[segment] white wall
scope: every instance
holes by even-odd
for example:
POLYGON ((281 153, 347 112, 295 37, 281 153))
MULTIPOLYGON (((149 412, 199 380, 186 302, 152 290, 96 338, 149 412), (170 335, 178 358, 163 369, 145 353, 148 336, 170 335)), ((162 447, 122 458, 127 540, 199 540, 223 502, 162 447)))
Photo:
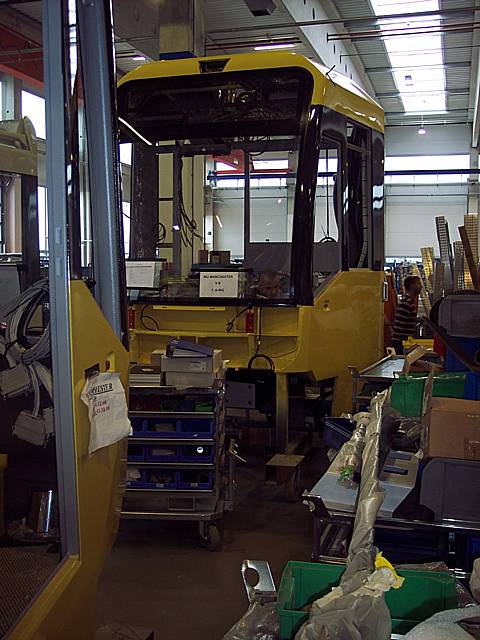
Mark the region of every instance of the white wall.
MULTIPOLYGON (((434 246, 436 256, 439 254, 435 222, 435 216, 445 216, 449 224, 451 242, 459 239, 458 226, 463 225, 463 217, 468 211, 468 188, 467 184, 423 185, 412 186, 406 185, 385 186, 385 197, 386 257, 413 257, 420 256, 420 248, 426 246, 434 246)), ((385 134, 385 154, 389 156, 470 155, 471 127, 468 125, 426 126, 427 131, 426 135, 418 135, 416 127, 387 127, 385 134)))
POLYGON ((421 247, 433 246, 435 250, 435 255, 439 256, 438 244, 436 234, 435 217, 444 215, 448 222, 451 242, 459 240, 458 227, 463 225, 463 217, 467 210, 466 185, 443 185, 439 187, 424 186, 412 187, 405 184, 386 188, 385 208, 386 212, 385 228, 386 238, 386 257, 419 257, 421 253, 421 247))
POLYGON ((385 133, 385 151, 388 156, 430 155, 470 154, 471 125, 436 125, 425 127, 428 132, 424 135, 417 134, 418 127, 404 126, 387 127, 385 133))

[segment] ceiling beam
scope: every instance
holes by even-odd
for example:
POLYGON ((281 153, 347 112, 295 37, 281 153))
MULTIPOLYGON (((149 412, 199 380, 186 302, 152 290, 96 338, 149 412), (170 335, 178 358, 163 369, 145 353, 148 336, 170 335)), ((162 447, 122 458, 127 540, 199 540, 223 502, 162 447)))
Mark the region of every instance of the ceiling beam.
POLYGON ((369 23, 376 24, 379 20, 401 18, 416 17, 441 16, 454 14, 459 15, 466 14, 470 14, 476 9, 480 9, 480 5, 471 5, 466 7, 453 9, 448 9, 387 15, 382 15, 362 16, 347 18, 333 18, 311 19, 285 23, 254 25, 248 25, 237 27, 233 27, 210 30, 208 34, 225 33, 231 33, 245 31, 249 31, 284 28, 295 26, 299 27, 329 25, 336 24, 343 25, 347 28, 349 24, 360 23, 369 23))
POLYGON ((371 95, 375 96, 375 90, 359 59, 353 59, 346 62, 341 60, 341 55, 356 51, 353 45, 346 43, 328 43, 327 38, 327 28, 337 25, 340 30, 343 22, 333 4, 328 0, 309 0, 308 4, 296 0, 276 0, 291 17, 293 22, 297 27, 299 36, 306 45, 314 50, 322 64, 352 79, 371 95), (315 23, 315 28, 310 27, 315 23))

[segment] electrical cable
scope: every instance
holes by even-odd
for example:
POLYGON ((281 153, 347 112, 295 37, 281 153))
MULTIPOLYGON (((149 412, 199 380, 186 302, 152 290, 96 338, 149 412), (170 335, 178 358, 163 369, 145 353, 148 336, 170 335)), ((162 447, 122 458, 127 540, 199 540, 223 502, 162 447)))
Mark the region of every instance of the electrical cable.
POLYGON ((257 348, 253 356, 248 360, 247 369, 250 376, 255 382, 262 384, 268 381, 275 373, 275 364, 271 357, 260 352, 262 333, 262 309, 260 306, 259 323, 259 331, 257 341, 257 348), (268 368, 265 375, 260 376, 254 372, 253 366, 254 362, 260 360, 266 361, 268 368))
POLYGON ((50 321, 45 327, 31 327, 30 324, 38 308, 49 301, 49 287, 47 278, 43 278, 24 291, 18 298, 4 306, 0 311, 0 316, 6 318, 5 334, 0 340, 0 354, 6 357, 11 369, 21 365, 26 366, 34 394, 33 416, 38 417, 41 410, 41 387, 45 387, 51 399, 53 394, 51 370, 42 363, 50 361, 51 353, 50 321), (43 333, 39 336, 31 332, 33 328, 37 330, 41 328, 43 333))
POLYGON ((151 331, 159 331, 159 325, 157 321, 154 317, 147 315, 145 315, 145 309, 150 305, 146 304, 145 304, 142 309, 140 316, 140 320, 142 325, 146 330, 151 331), (145 324, 145 320, 148 320, 154 323, 155 327, 154 329, 153 329, 149 327, 145 324))

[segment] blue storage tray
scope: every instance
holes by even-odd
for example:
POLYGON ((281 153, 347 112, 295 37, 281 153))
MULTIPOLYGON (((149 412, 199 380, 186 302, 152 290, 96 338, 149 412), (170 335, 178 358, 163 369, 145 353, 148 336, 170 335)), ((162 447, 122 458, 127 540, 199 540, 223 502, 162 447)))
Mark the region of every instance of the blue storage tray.
POLYGON ((139 469, 141 476, 138 480, 126 480, 126 487, 129 488, 142 488, 144 487, 145 475, 145 470, 139 469))
POLYGON ((466 374, 466 378, 464 395, 465 399, 472 400, 480 400, 480 373, 468 372, 466 374))
POLYGON ((210 418, 189 418, 187 419, 180 419, 177 426, 178 432, 178 437, 191 438, 202 438, 211 437, 214 432, 215 421, 210 418))
POLYGON ((179 461, 180 457, 180 447, 176 445, 162 445, 160 441, 158 444, 152 444, 145 446, 145 460, 151 462, 171 462, 171 461, 175 462, 179 461), (173 451, 171 455, 164 453, 158 453, 156 454, 152 452, 159 449, 166 451, 168 450, 173 451))
POLYGON ((142 486, 138 488, 161 489, 166 489, 173 490, 178 488, 178 472, 173 470, 165 469, 155 469, 150 468, 143 470, 143 474, 142 486))
POLYGON ((144 420, 143 418, 135 417, 131 417, 130 420, 133 432, 137 435, 142 434, 143 434, 144 424, 144 420))
POLYGON ((134 443, 128 443, 127 458, 128 462, 141 462, 145 461, 145 446, 140 444, 134 443))
MULTIPOLYGON (((480 349, 480 338, 454 338, 457 343, 470 358, 476 360, 475 355, 480 349)), ((447 346, 445 360, 445 367, 446 371, 453 371, 460 372, 465 371, 466 367, 447 346)))
POLYGON ((180 460, 187 462, 205 462, 203 463, 213 462, 215 455, 215 445, 186 445, 181 447, 180 460))
POLYGON ((164 437, 171 437, 173 436, 177 437, 179 428, 179 420, 157 417, 149 417, 147 418, 143 418, 142 433, 144 436, 161 438, 164 437))
POLYGON ((178 486, 181 489, 191 490, 204 489, 212 489, 214 476, 213 472, 200 470, 182 470, 178 472, 179 479, 178 486))

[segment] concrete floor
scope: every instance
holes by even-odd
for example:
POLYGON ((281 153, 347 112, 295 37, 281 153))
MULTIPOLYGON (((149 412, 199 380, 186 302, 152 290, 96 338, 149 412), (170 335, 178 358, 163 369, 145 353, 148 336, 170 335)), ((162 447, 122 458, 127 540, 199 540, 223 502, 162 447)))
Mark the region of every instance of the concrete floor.
MULTIPOLYGON (((122 521, 119 538, 101 577, 98 601, 98 621, 100 625, 112 621, 154 629, 158 640, 174 640, 193 637, 197 640, 219 640, 246 610, 247 600, 240 572, 241 564, 244 558, 268 560, 278 587, 283 569, 288 560, 310 560, 312 533, 311 517, 305 505, 286 501, 275 486, 264 483, 264 466, 259 464, 238 469, 237 477, 237 497, 235 511, 225 515, 223 522, 223 545, 221 550, 212 553, 201 547, 196 524, 144 521, 122 521)), ((320 475, 319 463, 309 463, 304 483, 309 488, 320 475)))

